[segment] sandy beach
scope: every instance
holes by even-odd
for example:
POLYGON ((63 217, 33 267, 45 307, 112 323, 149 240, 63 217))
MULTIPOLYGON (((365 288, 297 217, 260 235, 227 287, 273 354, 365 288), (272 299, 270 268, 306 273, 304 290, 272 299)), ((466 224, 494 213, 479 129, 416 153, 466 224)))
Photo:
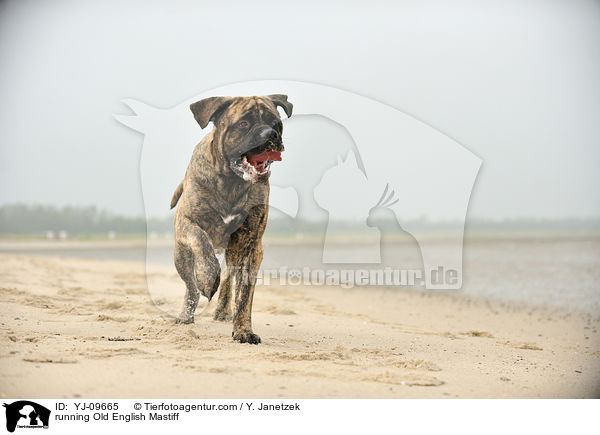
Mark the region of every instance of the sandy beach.
POLYGON ((253 315, 254 331, 262 336, 263 344, 256 346, 232 342, 230 324, 211 320, 211 306, 203 303, 193 325, 175 325, 165 309, 182 303, 183 284, 166 266, 153 266, 152 273, 165 283, 165 297, 152 302, 146 288, 144 263, 0 254, 0 321, 2 349, 0 356, 0 395, 4 398, 194 397, 321 398, 586 398, 600 397, 600 356, 599 319, 592 315, 554 308, 542 308, 456 296, 404 290, 269 285, 257 287, 253 315))

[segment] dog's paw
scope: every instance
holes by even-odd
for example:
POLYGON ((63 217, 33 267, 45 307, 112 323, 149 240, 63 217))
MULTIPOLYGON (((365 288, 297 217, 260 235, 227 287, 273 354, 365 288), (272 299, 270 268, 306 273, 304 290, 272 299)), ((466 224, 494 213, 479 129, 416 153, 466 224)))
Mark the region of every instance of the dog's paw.
POLYGON ((231 312, 216 310, 212 318, 216 321, 227 322, 232 320, 232 316, 231 312))
POLYGON ((177 324, 190 324, 194 323, 194 315, 190 316, 186 314, 181 314, 175 318, 174 323, 177 324))
POLYGON ((237 341, 241 343, 257 344, 261 343, 261 338, 256 334, 255 334, 251 331, 240 331, 232 333, 233 339, 233 340, 237 341))

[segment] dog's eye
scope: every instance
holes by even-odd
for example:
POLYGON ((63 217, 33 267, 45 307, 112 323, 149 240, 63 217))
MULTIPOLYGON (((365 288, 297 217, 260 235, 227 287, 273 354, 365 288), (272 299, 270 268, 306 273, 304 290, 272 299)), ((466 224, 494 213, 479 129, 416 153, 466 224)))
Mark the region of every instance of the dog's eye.
POLYGON ((249 123, 248 121, 243 120, 238 123, 238 125, 239 127, 244 128, 248 127, 249 123))

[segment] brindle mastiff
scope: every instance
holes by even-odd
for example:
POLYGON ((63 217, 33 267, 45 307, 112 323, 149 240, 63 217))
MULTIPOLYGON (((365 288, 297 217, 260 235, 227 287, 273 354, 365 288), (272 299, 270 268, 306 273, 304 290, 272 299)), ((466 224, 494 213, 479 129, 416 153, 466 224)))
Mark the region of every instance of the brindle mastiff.
POLYGON ((282 142, 282 125, 277 106, 281 106, 289 118, 292 113, 292 104, 288 102, 286 94, 256 97, 212 97, 193 103, 190 108, 198 124, 204 129, 212 120, 214 128, 195 148, 183 181, 175 191, 171 204, 171 209, 178 204, 175 220, 175 266, 187 289, 182 312, 176 319, 176 323, 193 323, 200 293, 209 299, 220 289, 214 320, 231 320, 231 286, 235 283, 235 300, 233 316, 233 339, 243 343, 259 344, 262 339, 251 330, 251 311, 257 271, 263 258, 262 236, 267 223, 268 209, 270 164, 274 160, 281 160, 280 154, 284 149, 282 142), (227 266, 221 277, 220 265, 216 255, 224 252, 227 266))

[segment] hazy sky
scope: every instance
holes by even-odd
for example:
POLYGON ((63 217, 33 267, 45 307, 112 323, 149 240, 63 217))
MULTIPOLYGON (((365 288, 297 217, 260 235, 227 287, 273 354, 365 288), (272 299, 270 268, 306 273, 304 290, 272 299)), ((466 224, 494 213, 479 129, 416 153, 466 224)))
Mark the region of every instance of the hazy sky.
MULTIPOLYGON (((274 79, 306 81, 332 86, 369 97, 411 114, 460 142, 484 161, 470 201, 469 216, 486 218, 600 216, 600 13, 598 1, 470 1, 408 2, 393 6, 393 2, 315 2, 313 6, 291 7, 282 2, 191 2, 29 1, 21 0, 0 2, 0 203, 19 202, 94 205, 119 213, 141 216, 143 209, 138 169, 142 136, 118 123, 111 114, 129 112, 119 101, 131 97, 166 109, 208 89, 239 81, 274 79)), ((381 124, 372 128, 392 128, 381 124)))

